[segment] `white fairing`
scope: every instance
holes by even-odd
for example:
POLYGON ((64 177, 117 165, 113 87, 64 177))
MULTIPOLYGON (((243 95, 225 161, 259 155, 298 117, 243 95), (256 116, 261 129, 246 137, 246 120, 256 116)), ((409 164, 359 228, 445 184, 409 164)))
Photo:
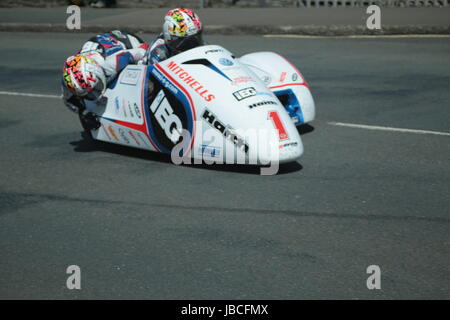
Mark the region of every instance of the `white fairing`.
POLYGON ((300 136, 291 118, 275 95, 267 87, 257 74, 232 56, 230 52, 220 46, 211 45, 194 48, 153 66, 132 65, 127 67, 119 76, 116 85, 106 91, 107 104, 87 106, 100 116, 101 127, 91 132, 96 139, 149 150, 175 154, 217 163, 263 164, 294 161, 303 154, 303 146, 300 136), (151 95, 147 89, 151 82, 153 88, 151 95))
POLYGON ((239 60, 241 63, 246 65, 254 72, 258 75, 258 76, 270 90, 276 93, 282 92, 290 89, 294 93, 298 100, 301 111, 298 115, 291 114, 291 117, 298 116, 298 121, 293 120, 297 125, 309 122, 315 119, 315 106, 313 98, 308 86, 303 76, 300 71, 281 55, 271 52, 257 52, 242 56, 239 60))
POLYGON ((107 89, 105 96, 107 97, 106 106, 103 104, 96 105, 89 101, 85 101, 88 109, 93 111, 100 116, 101 128, 91 131, 94 138, 100 140, 133 147, 154 151, 158 151, 152 144, 148 136, 146 128, 147 126, 143 106, 143 85, 146 75, 146 66, 138 65, 130 65, 119 74, 116 86, 112 89, 107 89), (127 124, 125 127, 122 122, 127 124))

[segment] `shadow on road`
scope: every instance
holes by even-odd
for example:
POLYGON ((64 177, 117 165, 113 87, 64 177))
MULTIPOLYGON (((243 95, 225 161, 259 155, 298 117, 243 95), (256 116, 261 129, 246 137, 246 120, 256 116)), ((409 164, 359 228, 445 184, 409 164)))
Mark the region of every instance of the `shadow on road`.
POLYGON ((81 132, 82 139, 78 141, 73 141, 69 143, 74 147, 74 151, 79 152, 103 152, 112 153, 124 156, 148 160, 160 162, 165 162, 170 163, 171 159, 169 155, 161 153, 148 151, 144 150, 120 145, 101 141, 95 140, 88 136, 87 132, 81 132))
MULTIPOLYGON (((70 142, 76 152, 104 152, 116 154, 123 156, 142 159, 164 163, 173 164, 170 155, 119 145, 95 140, 90 137, 85 132, 81 132, 82 139, 78 141, 74 141, 70 142)), ((188 168, 208 170, 258 175, 261 175, 261 166, 249 165, 227 164, 205 164, 207 163, 196 164, 192 158, 191 160, 191 164, 181 164, 182 167, 188 168)), ((277 175, 290 173, 300 171, 303 167, 297 162, 291 162, 293 163, 280 164, 277 175)))
MULTIPOLYGON (((261 175, 261 169, 264 167, 253 165, 226 164, 219 164, 209 165, 204 163, 202 164, 185 164, 182 166, 197 169, 204 169, 216 171, 231 172, 237 173, 257 175, 261 175)), ((285 174, 300 171, 303 167, 297 162, 290 162, 292 163, 280 164, 276 175, 285 174)))
POLYGON ((312 126, 308 124, 304 124, 302 125, 297 127, 297 129, 300 135, 308 134, 309 133, 313 131, 314 131, 315 128, 312 126))

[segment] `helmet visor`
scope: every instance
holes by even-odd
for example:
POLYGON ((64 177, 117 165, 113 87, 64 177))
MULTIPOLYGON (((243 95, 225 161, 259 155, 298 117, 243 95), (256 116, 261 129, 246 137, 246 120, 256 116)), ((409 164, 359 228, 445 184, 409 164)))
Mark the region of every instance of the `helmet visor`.
POLYGON ((168 45, 175 54, 203 45, 202 31, 201 33, 201 31, 197 33, 197 34, 189 36, 184 37, 180 37, 172 36, 172 40, 168 41, 168 45))
POLYGON ((104 86, 103 81, 99 80, 94 88, 88 93, 84 96, 85 99, 95 101, 99 100, 103 94, 104 88, 105 90, 104 86))

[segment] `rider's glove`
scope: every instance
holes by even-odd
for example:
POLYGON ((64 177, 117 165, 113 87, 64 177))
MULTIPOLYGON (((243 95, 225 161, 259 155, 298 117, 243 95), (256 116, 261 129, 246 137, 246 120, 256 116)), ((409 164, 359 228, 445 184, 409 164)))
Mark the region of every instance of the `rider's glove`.
POLYGON ((65 105, 72 111, 76 113, 80 112, 79 111, 84 109, 84 108, 83 104, 79 98, 75 96, 74 96, 67 100, 63 98, 64 100, 65 105))

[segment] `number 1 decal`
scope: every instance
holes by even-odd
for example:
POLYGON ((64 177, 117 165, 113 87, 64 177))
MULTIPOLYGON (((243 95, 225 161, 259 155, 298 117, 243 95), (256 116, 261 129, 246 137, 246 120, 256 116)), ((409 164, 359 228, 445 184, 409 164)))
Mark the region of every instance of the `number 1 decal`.
POLYGON ((275 127, 278 131, 279 135, 279 139, 280 141, 284 140, 289 139, 288 135, 284 126, 279 116, 279 114, 275 111, 271 111, 270 113, 269 111, 269 116, 271 119, 275 127))

